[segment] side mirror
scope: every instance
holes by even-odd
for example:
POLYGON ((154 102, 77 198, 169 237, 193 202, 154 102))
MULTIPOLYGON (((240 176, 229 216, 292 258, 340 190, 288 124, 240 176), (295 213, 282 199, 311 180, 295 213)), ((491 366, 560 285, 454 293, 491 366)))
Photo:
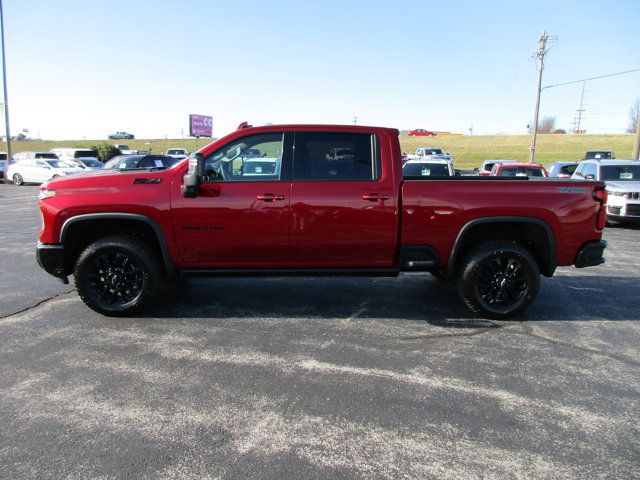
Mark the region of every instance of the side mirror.
POLYGON ((595 175, 591 174, 587 174, 585 177, 585 180, 595 180, 595 175))
POLYGON ((204 168, 204 156, 200 153, 194 153, 189 158, 189 165, 187 173, 185 174, 181 188, 182 195, 187 198, 195 198, 198 194, 198 187, 202 180, 204 168))

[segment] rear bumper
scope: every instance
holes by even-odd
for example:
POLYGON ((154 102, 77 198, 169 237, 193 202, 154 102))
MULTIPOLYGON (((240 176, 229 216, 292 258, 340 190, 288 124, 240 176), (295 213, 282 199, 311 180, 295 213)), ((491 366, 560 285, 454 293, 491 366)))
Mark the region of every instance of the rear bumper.
POLYGON ((68 283, 67 276, 64 272, 64 245, 60 244, 46 244, 38 242, 36 249, 36 256, 38 264, 42 268, 48 273, 60 279, 65 283, 68 283))
POLYGON ((603 240, 589 242, 584 245, 577 255, 575 265, 576 268, 581 268, 599 265, 605 262, 603 255, 604 250, 607 246, 607 242, 603 240))

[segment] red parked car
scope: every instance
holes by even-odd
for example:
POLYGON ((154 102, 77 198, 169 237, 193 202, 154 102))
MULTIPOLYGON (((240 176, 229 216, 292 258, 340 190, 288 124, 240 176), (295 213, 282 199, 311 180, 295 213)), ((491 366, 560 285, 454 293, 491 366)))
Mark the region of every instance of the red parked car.
POLYGON ((592 266, 604 262, 602 232, 605 222, 606 191, 602 182, 573 180, 533 183, 528 178, 403 176, 402 159, 397 129, 351 126, 287 125, 243 128, 204 147, 200 152, 167 168, 100 170, 48 181, 40 189, 43 224, 36 251, 38 262, 47 272, 65 281, 72 274, 80 298, 93 310, 108 315, 125 315, 155 300, 164 279, 177 274, 185 276, 245 276, 322 275, 395 276, 406 271, 421 271, 455 280, 463 300, 474 313, 491 318, 506 318, 523 313, 538 293, 540 274, 551 277, 558 265, 592 266), (329 155, 337 150, 350 150, 349 155, 329 155), (258 159, 251 153, 257 149, 263 154, 258 159))
POLYGON ((436 134, 435 132, 424 130, 426 129, 414 129, 416 130, 411 130, 408 132, 408 136, 435 136, 436 134))
POLYGON ((509 177, 549 177, 547 170, 542 165, 529 163, 496 163, 491 170, 490 176, 509 177))

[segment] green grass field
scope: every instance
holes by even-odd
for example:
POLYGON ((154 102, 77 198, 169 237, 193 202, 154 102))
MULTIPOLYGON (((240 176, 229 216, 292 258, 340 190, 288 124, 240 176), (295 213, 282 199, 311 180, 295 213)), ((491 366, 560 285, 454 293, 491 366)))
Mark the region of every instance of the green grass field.
MULTIPOLYGON (((413 137, 401 135, 400 140, 403 152, 414 153, 417 148, 423 146, 439 146, 450 152, 454 156, 456 168, 471 168, 479 166, 485 159, 506 159, 527 160, 530 137, 525 135, 519 136, 469 136, 413 137)), ((582 158, 585 151, 598 149, 613 150, 618 158, 630 158, 632 154, 634 134, 624 135, 538 135, 537 161, 545 165, 558 160, 568 161, 582 158)), ((154 153, 162 153, 171 147, 181 147, 193 151, 209 143, 210 139, 160 139, 156 140, 134 140, 110 141, 110 143, 125 143, 133 149, 149 149, 154 153)), ((24 151, 47 151, 54 148, 65 147, 89 147, 105 140, 66 140, 68 141, 12 142, 13 153, 24 151)))

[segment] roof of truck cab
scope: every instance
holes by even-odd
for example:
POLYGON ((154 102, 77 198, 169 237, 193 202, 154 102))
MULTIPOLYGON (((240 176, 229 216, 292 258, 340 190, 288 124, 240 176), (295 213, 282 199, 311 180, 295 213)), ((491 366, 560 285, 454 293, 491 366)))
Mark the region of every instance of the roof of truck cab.
POLYGON ((284 130, 299 131, 309 130, 318 131, 325 131, 329 132, 338 130, 342 130, 366 133, 372 130, 383 130, 392 133, 399 134, 399 130, 394 128, 370 126, 358 125, 340 125, 318 124, 283 124, 281 125, 276 125, 254 126, 241 129, 243 131, 280 131, 284 130))

